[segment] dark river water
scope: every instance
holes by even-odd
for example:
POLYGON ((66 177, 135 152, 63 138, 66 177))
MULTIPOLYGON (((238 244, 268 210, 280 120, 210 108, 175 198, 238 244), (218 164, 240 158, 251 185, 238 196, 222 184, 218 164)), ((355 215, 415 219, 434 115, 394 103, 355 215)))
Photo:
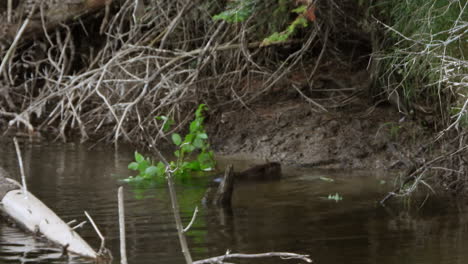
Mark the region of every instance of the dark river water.
MULTIPOLYGON (((210 180, 206 178, 197 178, 177 184, 177 190, 184 223, 188 223, 196 206, 201 210, 192 228, 188 233, 188 243, 195 260, 224 254, 228 249, 232 252, 255 253, 274 251, 285 251, 309 254, 315 263, 342 264, 361 263, 468 263, 468 215, 465 209, 455 205, 453 201, 432 196, 420 210, 418 198, 405 203, 393 200, 387 208, 378 207, 378 202, 393 185, 392 178, 380 172, 338 171, 289 168, 285 167, 283 179, 275 182, 245 183, 238 185, 235 190, 232 211, 225 212, 203 206, 200 201, 210 180), (338 193, 343 199, 338 202, 327 199, 328 195, 338 193), (333 183, 324 179, 332 178, 333 183)), ((132 174, 126 167, 133 157, 133 149, 99 145, 93 148, 89 145, 71 144, 28 144, 22 144, 23 156, 29 189, 67 222, 74 219, 81 221, 86 220, 83 211, 88 211, 106 238, 106 245, 114 254, 114 263, 120 263, 117 202, 117 187, 124 185, 125 197, 128 260, 130 264, 159 263, 184 263, 176 233, 167 190, 165 184, 144 190, 134 189, 118 180, 132 174)), ((93 263, 87 260, 76 257, 60 259, 60 250, 2 221, 0 223, 0 263, 93 263)), ((1 142, 0 151, 0 165, 8 170, 16 179, 19 175, 15 150, 10 140, 1 142)), ((78 232, 95 248, 99 246, 100 240, 89 224, 78 232)), ((250 162, 223 157, 218 164, 222 166, 232 161, 237 169, 245 168, 250 162)), ((299 263, 275 259, 266 259, 239 263, 299 263)))

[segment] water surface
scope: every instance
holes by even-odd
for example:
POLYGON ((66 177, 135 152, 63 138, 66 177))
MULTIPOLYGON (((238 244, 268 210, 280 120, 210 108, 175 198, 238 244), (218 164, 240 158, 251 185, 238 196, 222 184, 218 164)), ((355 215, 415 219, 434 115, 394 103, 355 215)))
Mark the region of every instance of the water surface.
MULTIPOLYGON (((184 222, 189 223, 194 207, 199 206, 200 212, 187 238, 195 260, 223 254, 227 249, 233 252, 254 253, 273 251, 286 251, 309 254, 316 263, 448 263, 466 263, 468 259, 468 245, 467 214, 465 210, 440 199, 431 198, 421 210, 414 205, 407 209, 400 203, 393 201, 390 207, 382 208, 377 203, 392 186, 392 180, 381 172, 337 171, 310 169, 284 168, 285 177, 281 181, 239 184, 236 188, 231 212, 205 207, 200 203, 209 179, 199 178, 178 184, 178 194, 184 222), (336 193, 344 198, 338 202, 327 199, 328 195, 336 193), (330 177, 334 182, 322 180, 330 177)), ((67 222, 74 219, 81 221, 86 220, 83 211, 88 211, 106 237, 106 243, 115 255, 114 263, 119 263, 119 254, 117 206, 117 187, 123 184, 118 181, 131 173, 126 168, 133 156, 133 149, 123 147, 116 149, 110 146, 97 146, 74 144, 27 144, 22 145, 25 167, 29 189, 67 222)), ((127 247, 129 263, 141 264, 150 263, 183 263, 184 259, 180 252, 168 195, 165 184, 143 191, 138 191, 125 184, 127 247)), ((61 250, 2 221, 0 225, 0 263, 92 263, 87 260, 76 257, 65 259, 59 257, 61 250)), ((0 164, 18 178, 17 160, 13 145, 6 140, 0 149, 0 164)), ((100 240, 89 225, 78 232, 95 248, 99 246, 100 240)), ((240 169, 248 166, 248 162, 225 158, 220 161, 220 166, 231 161, 240 169)), ((290 263, 275 259, 247 263, 290 263)))

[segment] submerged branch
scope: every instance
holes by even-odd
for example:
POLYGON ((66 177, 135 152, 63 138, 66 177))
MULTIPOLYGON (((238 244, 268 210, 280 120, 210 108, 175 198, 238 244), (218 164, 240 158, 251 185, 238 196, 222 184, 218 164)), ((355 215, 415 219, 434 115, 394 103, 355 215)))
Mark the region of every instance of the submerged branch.
POLYGON ((200 260, 193 262, 193 264, 218 263, 225 263, 225 260, 234 259, 232 258, 247 259, 267 258, 270 257, 278 257, 285 260, 289 260, 294 259, 301 260, 308 263, 314 262, 309 258, 309 255, 302 255, 293 253, 283 252, 270 252, 268 253, 249 254, 237 253, 228 253, 225 255, 206 259, 200 260))

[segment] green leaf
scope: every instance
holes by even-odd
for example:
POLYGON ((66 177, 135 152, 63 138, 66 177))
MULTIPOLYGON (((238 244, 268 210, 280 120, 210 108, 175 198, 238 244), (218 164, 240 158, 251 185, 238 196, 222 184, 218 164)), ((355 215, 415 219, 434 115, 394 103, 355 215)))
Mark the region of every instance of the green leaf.
POLYGON ((181 150, 186 153, 190 153, 194 151, 195 150, 195 146, 194 146, 190 144, 188 145, 186 145, 182 146, 181 150))
POLYGON ((191 144, 194 139, 195 135, 194 137, 194 134, 188 134, 185 136, 184 143, 188 143, 191 144))
POLYGON ((195 113, 196 119, 201 118, 203 117, 202 112, 206 109, 207 109, 206 105, 204 104, 200 104, 197 109, 195 113))
POLYGON ((162 162, 158 162, 157 167, 156 165, 157 171, 157 176, 162 177, 164 177, 166 172, 166 167, 162 162))
POLYGON ((138 170, 138 165, 140 165, 136 162, 132 162, 128 165, 128 169, 133 170, 138 170))
POLYGON ((201 167, 200 169, 200 163, 197 161, 193 161, 191 162, 190 162, 184 165, 184 168, 189 169, 195 171, 200 171, 201 167))
POLYGON ((196 119, 195 120, 191 122, 190 127, 190 132, 193 133, 199 130, 200 128, 200 124, 201 124, 200 120, 196 119))
POLYGON ((180 156, 180 150, 176 150, 174 153, 174 154, 178 159, 180 156))
POLYGON ((298 7, 290 11, 294 13, 300 14, 304 13, 307 9, 307 6, 306 5, 302 5, 298 7))
POLYGON ((136 151, 135 152, 135 160, 139 163, 141 163, 144 159, 144 158, 141 154, 136 151))
POLYGON ((202 139, 198 138, 196 138, 193 143, 193 147, 194 145, 195 147, 200 149, 203 148, 204 144, 204 141, 202 139))
POLYGON ((145 176, 150 177, 148 178, 152 178, 156 176, 158 170, 156 166, 149 166, 145 171, 145 176))
POLYGON ((208 139, 208 135, 205 133, 198 133, 197 136, 197 138, 204 139, 208 139))
POLYGON ((139 169, 140 173, 143 173, 143 175, 146 169, 147 169, 149 165, 148 161, 144 160, 142 162, 138 163, 138 171, 139 169))
POLYGON ((178 133, 174 133, 173 135, 172 133, 172 140, 174 144, 178 146, 180 145, 182 141, 181 137, 178 133))

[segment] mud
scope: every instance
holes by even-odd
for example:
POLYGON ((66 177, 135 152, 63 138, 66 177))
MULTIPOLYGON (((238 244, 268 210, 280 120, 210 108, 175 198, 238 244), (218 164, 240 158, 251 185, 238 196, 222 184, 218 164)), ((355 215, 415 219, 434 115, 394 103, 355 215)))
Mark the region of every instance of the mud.
MULTIPOLYGON (((241 109, 221 110, 211 117, 208 124, 212 145, 218 153, 228 155, 240 155, 244 157, 304 166, 331 168, 375 169, 402 169, 411 166, 410 155, 418 151, 421 145, 430 135, 429 129, 412 120, 409 116, 399 112, 395 107, 388 103, 373 105, 364 98, 355 97, 352 103, 340 108, 330 109, 326 111, 317 111, 317 107, 296 93, 273 92, 257 102, 241 109)), ((325 105, 326 101, 320 101, 325 105)))

